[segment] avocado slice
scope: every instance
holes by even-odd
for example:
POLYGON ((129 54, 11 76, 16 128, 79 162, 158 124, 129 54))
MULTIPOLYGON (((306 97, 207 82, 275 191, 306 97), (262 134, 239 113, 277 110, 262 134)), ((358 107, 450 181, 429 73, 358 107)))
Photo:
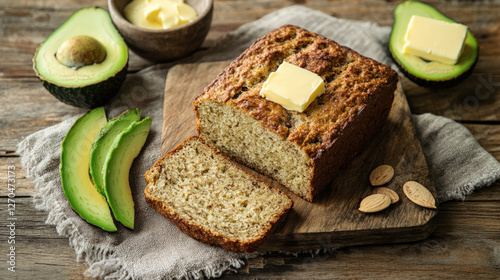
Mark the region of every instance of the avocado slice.
POLYGON ((147 117, 141 121, 132 123, 119 137, 113 144, 110 152, 107 158, 105 165, 104 188, 108 203, 112 210, 116 220, 120 222, 125 226, 132 229, 134 228, 134 215, 135 217, 134 203, 129 183, 129 172, 133 162, 141 150, 147 138, 149 131, 151 122, 151 118, 147 117))
POLYGON ((126 44, 112 22, 109 14, 106 10, 96 7, 90 7, 78 10, 74 13, 39 46, 33 58, 33 67, 36 74, 46 89, 60 101, 73 106, 85 108, 93 108, 104 105, 117 93, 127 74, 128 62, 128 49, 126 44))
POLYGON ((127 128, 134 122, 139 120, 141 115, 140 110, 137 108, 126 111, 116 118, 109 121, 100 131, 94 140, 91 148, 90 157, 90 175, 99 193, 105 196, 104 188, 104 165, 113 143, 123 131, 127 128))
POLYGON ((446 17, 434 8, 426 4, 416 1, 404 1, 396 6, 394 13, 394 22, 390 38, 389 48, 393 58, 402 72, 411 80, 420 85, 431 87, 448 87, 456 84, 471 74, 474 67, 478 59, 478 44, 476 39, 469 30, 464 43, 464 48, 461 56, 455 65, 449 65, 437 62, 427 61, 417 56, 402 53, 405 40, 404 39, 409 22, 412 16, 416 15, 454 23, 456 22, 446 17))
POLYGON ((117 231, 107 202, 104 197, 97 192, 96 188, 92 182, 88 171, 90 150, 93 140, 100 130, 107 122, 105 111, 101 106, 85 114, 76 121, 67 133, 62 143, 60 170, 63 191, 71 207, 86 221, 107 231, 117 231))

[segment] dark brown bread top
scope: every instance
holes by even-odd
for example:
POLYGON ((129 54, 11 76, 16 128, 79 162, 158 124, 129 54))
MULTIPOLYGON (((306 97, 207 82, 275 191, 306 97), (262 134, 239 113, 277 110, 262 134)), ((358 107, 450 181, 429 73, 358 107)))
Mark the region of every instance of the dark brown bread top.
POLYGON ((228 66, 194 101, 194 105, 203 100, 208 99, 224 102, 237 108, 259 121, 266 127, 284 138, 297 144, 313 159, 320 156, 342 132, 345 127, 374 99, 374 95, 395 91, 398 79, 397 73, 385 65, 364 56, 327 38, 295 26, 287 25, 271 32, 259 39, 228 66), (280 105, 261 97, 259 93, 263 84, 269 75, 276 70, 284 60, 320 75, 325 82, 325 93, 312 102, 303 113, 285 109, 280 105))

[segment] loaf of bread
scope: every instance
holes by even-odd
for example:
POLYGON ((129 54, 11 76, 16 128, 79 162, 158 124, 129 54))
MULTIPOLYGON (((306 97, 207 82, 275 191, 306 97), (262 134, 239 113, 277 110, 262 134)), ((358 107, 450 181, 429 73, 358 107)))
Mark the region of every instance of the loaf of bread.
POLYGON ((209 145, 215 147, 227 156, 278 181, 286 187, 310 202, 320 190, 330 184, 335 175, 359 153, 386 121, 393 101, 398 79, 397 73, 386 66, 322 36, 297 27, 288 25, 273 31, 258 40, 237 58, 221 73, 216 77, 194 101, 198 135, 209 145), (287 109, 260 96, 261 87, 270 74, 278 68, 283 60, 317 74, 324 79, 325 92, 317 98, 301 113, 287 109))
POLYGON ((292 207, 292 201, 289 197, 277 190, 271 188, 263 182, 238 167, 230 160, 202 142, 198 137, 194 136, 189 138, 156 162, 154 166, 146 173, 147 186, 145 190, 145 196, 147 203, 178 227, 182 231, 193 238, 209 244, 219 245, 230 251, 239 252, 253 252, 260 246, 292 207))

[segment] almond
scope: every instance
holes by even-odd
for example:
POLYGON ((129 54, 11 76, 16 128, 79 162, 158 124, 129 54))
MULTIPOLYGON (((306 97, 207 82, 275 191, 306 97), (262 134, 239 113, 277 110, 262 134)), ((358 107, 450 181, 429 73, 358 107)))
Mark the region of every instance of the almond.
POLYGON ((374 189, 372 193, 375 194, 383 194, 389 197, 391 201, 391 204, 393 204, 399 201, 399 197, 397 193, 393 190, 385 187, 378 187, 374 189))
POLYGON ((403 190, 407 197, 414 203, 423 207, 429 208, 436 209, 434 197, 428 189, 419 183, 414 181, 407 181, 403 186, 403 190))
POLYGON ((391 203, 391 199, 387 196, 383 194, 373 194, 371 195, 366 197, 362 200, 360 204, 359 211, 361 211, 367 213, 371 213, 380 211, 388 207, 391 203))
POLYGON ((392 166, 388 165, 381 165, 374 169, 369 176, 369 180, 372 186, 379 186, 383 185, 387 183, 393 178, 394 174, 394 170, 392 166))

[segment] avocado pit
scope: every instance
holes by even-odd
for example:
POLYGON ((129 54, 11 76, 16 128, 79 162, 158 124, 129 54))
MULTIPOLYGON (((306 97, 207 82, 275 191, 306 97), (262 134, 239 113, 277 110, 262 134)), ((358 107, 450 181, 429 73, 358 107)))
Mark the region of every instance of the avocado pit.
POLYGON ((71 37, 62 43, 57 50, 56 55, 56 59, 62 64, 68 67, 77 69, 81 67, 96 64, 103 62, 106 56, 106 52, 105 48, 99 41, 92 37, 85 35, 79 35, 71 37))

